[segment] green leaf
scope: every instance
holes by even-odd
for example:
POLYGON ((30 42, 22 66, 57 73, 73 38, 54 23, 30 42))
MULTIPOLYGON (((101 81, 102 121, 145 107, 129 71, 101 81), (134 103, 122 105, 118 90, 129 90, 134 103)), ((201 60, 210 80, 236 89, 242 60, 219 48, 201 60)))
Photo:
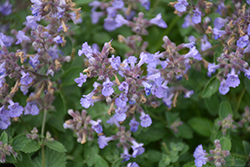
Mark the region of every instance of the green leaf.
MULTIPOLYGON (((48 148, 46 148, 45 151, 45 167, 66 167, 66 155, 65 153, 61 153, 56 151, 54 151, 48 148)), ((34 167, 42 167, 42 158, 41 151, 38 156, 35 159, 34 157, 33 164, 34 162, 34 167)))
POLYGON ((226 118, 229 114, 233 115, 233 111, 232 111, 230 103, 227 101, 223 101, 223 103, 222 101, 220 105, 219 116, 222 118, 226 118))
POLYGON ((222 150, 226 150, 230 151, 231 149, 231 144, 232 146, 231 141, 229 138, 225 137, 224 137, 220 139, 221 148, 222 150))
POLYGON ((188 122, 189 125, 198 133, 203 136, 208 137, 211 135, 211 131, 213 127, 213 123, 209 120, 204 118, 199 117, 195 117, 191 119, 188 122))
POLYGON ((247 92, 250 93, 250 80, 247 78, 245 78, 244 81, 247 92))
POLYGON ((184 165, 183 167, 196 167, 196 164, 195 166, 194 161, 190 162, 184 165))
POLYGON ((95 157, 95 166, 98 167, 109 167, 108 163, 100 156, 96 154, 95 157))
MULTIPOLYGON (((65 103, 63 98, 60 92, 55 92, 54 95, 55 99, 52 104, 54 105, 52 106, 55 106, 56 113, 54 114, 58 117, 62 117, 60 118, 64 117, 65 113, 66 115, 65 103)), ((54 121, 56 121, 55 119, 54 121)))
POLYGON ((26 153, 30 153, 35 152, 40 149, 40 145, 34 140, 32 140, 26 144, 22 149, 21 151, 25 152, 26 153))
POLYGON ((8 134, 4 131, 3 131, 0 137, 0 141, 4 142, 3 143, 3 144, 8 143, 8 134))
POLYGON ((114 162, 112 165, 112 167, 120 167, 123 160, 123 158, 120 158, 115 161, 114 162))
POLYGON ((181 151, 184 147, 184 143, 170 143, 170 147, 173 151, 177 151, 177 152, 181 151))
POLYGON ((99 149, 97 145, 94 145, 90 147, 87 147, 87 145, 85 145, 84 150, 84 159, 85 159, 88 166, 93 166, 95 163, 95 154, 96 156, 99 152, 99 149))
POLYGON ((75 84, 76 87, 77 85, 74 80, 80 76, 80 72, 83 70, 82 67, 72 67, 70 68, 66 71, 65 72, 62 76, 61 79, 61 86, 63 86, 75 84))
POLYGON ((159 162, 161 160, 162 154, 161 152, 153 150, 148 150, 145 154, 144 152, 144 156, 148 161, 153 162, 159 162))
POLYGON ((29 155, 25 154, 22 154, 22 160, 20 161, 18 160, 15 164, 16 167, 33 167, 34 166, 31 159, 29 155))
POLYGON ((227 156, 225 160, 226 162, 225 166, 236 167, 236 166, 239 167, 244 167, 246 163, 246 161, 242 159, 231 156, 228 157, 227 156))
POLYGON ((46 146, 50 147, 49 148, 58 152, 62 152, 60 153, 66 152, 66 150, 64 146, 64 145, 59 142, 55 140, 53 141, 48 141, 46 144, 46 146))
POLYGON ((60 50, 64 53, 64 57, 65 56, 71 55, 72 51, 72 47, 73 47, 71 38, 68 36, 65 37, 66 43, 62 48, 60 44, 59 46, 60 50))
POLYGON ((180 137, 185 139, 189 139, 193 138, 193 132, 191 128, 185 123, 184 123, 178 127, 178 132, 174 134, 178 137, 180 137))
POLYGON ((171 160, 169 156, 165 154, 162 154, 162 158, 160 162, 159 163, 159 167, 165 167, 171 163, 171 160))
POLYGON ((214 77, 210 79, 206 85, 203 91, 202 96, 203 98, 207 98, 211 97, 214 93, 216 93, 220 85, 220 81, 215 77, 214 77))
POLYGON ((245 154, 249 155, 250 153, 250 144, 246 141, 241 142, 243 143, 243 147, 245 152, 245 154))
POLYGON ((217 95, 213 95, 213 96, 209 98, 205 98, 205 103, 207 108, 210 113, 210 114, 214 116, 218 114, 220 105, 219 103, 219 99, 217 95))
POLYGON ((74 2, 78 5, 84 5, 89 3, 93 1, 94 0, 77 0, 74 2))
POLYGON ((31 141, 31 139, 28 139, 25 134, 21 134, 17 136, 13 139, 13 140, 11 145, 13 146, 13 150, 17 151, 21 151, 26 145, 27 143, 31 141))

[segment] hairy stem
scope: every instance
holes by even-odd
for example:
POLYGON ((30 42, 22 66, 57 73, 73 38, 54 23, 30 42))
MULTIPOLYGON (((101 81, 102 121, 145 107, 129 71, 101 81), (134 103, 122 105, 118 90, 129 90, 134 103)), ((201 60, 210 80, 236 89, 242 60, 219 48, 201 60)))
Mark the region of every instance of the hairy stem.
POLYGON ((45 125, 46 121, 47 109, 45 109, 44 112, 42 125, 41 134, 41 138, 42 144, 41 142, 42 146, 41 144, 42 148, 42 166, 45 167, 45 158, 44 143, 44 137, 45 139, 44 135, 45 125))

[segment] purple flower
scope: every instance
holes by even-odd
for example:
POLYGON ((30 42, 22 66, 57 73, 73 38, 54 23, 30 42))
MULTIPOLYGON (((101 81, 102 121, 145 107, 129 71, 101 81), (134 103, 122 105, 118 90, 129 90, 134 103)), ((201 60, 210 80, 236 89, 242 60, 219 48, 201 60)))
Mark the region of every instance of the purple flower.
POLYGON ((151 24, 154 24, 162 28, 167 28, 167 24, 166 23, 162 18, 161 14, 160 12, 157 16, 149 21, 151 24))
POLYGON ((53 37, 53 41, 57 43, 58 44, 64 43, 63 42, 63 41, 60 35, 56 36, 54 39, 53 37))
POLYGON ((220 84, 219 90, 220 94, 224 95, 228 93, 230 89, 225 80, 223 79, 220 84))
POLYGON ((6 69, 5 68, 5 63, 6 65, 5 61, 1 64, 0 65, 0 75, 3 75, 5 73, 6 69))
POLYGON ((247 34, 250 35, 250 23, 247 28, 247 34))
POLYGON ((100 12, 92 11, 91 16, 92 25, 93 24, 97 24, 100 18, 100 17, 104 16, 104 12, 100 12))
POLYGON ((29 37, 25 35, 25 33, 23 31, 19 30, 17 36, 16 34, 16 38, 19 40, 15 43, 18 44, 19 44, 23 41, 29 41, 30 42, 31 41, 29 37))
POLYGON ((6 121, 10 119, 9 110, 5 109, 5 107, 3 106, 1 107, 0 108, 0 116, 1 120, 6 121))
POLYGON ((74 24, 78 24, 82 22, 82 18, 81 17, 77 19, 76 18, 76 14, 74 12, 70 12, 72 13, 69 13, 70 17, 72 20, 74 24))
POLYGON ((112 118, 111 116, 109 120, 107 120, 107 123, 112 125, 115 124, 118 128, 120 126, 118 122, 115 117, 116 116, 112 116, 112 118))
POLYGON ((203 149, 202 145, 199 145, 195 150, 194 154, 193 155, 195 158, 195 165, 198 167, 202 167, 202 165, 205 165, 208 160, 205 156, 207 155, 206 151, 204 150, 203 149))
POLYGON ((239 39, 237 42, 237 46, 241 48, 244 48, 246 45, 247 47, 247 45, 249 42, 249 37, 250 36, 247 35, 243 36, 240 38, 239 39))
POLYGON ((131 162, 127 164, 127 167, 139 167, 139 165, 135 162, 131 162))
POLYGON ((223 35, 227 33, 223 30, 219 30, 218 28, 213 28, 214 39, 216 40, 223 35))
POLYGON ((123 161, 121 162, 128 161, 129 160, 131 156, 128 151, 128 148, 125 147, 124 152, 125 153, 121 154, 121 158, 123 158, 123 161))
POLYGON ((232 68, 231 73, 230 72, 227 76, 226 82, 229 87, 233 87, 233 88, 237 87, 240 83, 240 81, 237 74, 235 74, 235 70, 233 69, 232 68))
POLYGON ((124 4, 123 0, 114 0, 114 3, 113 1, 112 6, 118 9, 123 7, 124 5, 124 4))
POLYGON ((126 95, 126 94, 121 93, 120 96, 115 99, 115 103, 117 107, 121 107, 122 108, 126 106, 128 99, 126 95))
POLYGON ((186 91, 184 97, 186 98, 190 98, 191 96, 194 92, 193 90, 189 91, 186 91))
POLYGON ((128 92, 129 86, 127 82, 125 81, 123 81, 118 87, 119 90, 121 91, 125 91, 125 94, 129 93, 128 92))
POLYGON ((99 148, 103 149, 107 144, 108 146, 108 142, 114 139, 112 138, 114 137, 107 137, 104 135, 100 135, 102 136, 99 136, 98 140, 99 148))
POLYGON ((37 59, 39 59, 39 54, 38 54, 34 57, 31 56, 29 57, 30 61, 29 59, 29 63, 33 68, 37 68, 35 67, 41 62, 37 59))
POLYGON ((85 108, 89 108, 91 104, 92 107, 94 104, 94 100, 93 102, 92 98, 94 94, 92 91, 91 93, 90 93, 87 95, 81 95, 85 98, 81 98, 80 100, 80 104, 85 108))
POLYGON ((100 126, 101 120, 99 119, 96 121, 90 120, 90 124, 92 124, 92 129, 96 131, 96 133, 102 133, 103 130, 101 124, 100 126))
POLYGON ((113 82, 112 83, 108 77, 106 80, 107 81, 103 83, 102 95, 103 94, 105 96, 109 96, 113 94, 114 93, 114 89, 111 87, 114 85, 113 82))
POLYGON ((10 109, 9 113, 10 117, 15 118, 13 117, 18 117, 22 114, 23 110, 23 107, 18 104, 20 103, 16 102, 15 104, 12 100, 10 100, 8 101, 10 105, 8 107, 9 111, 10 109))
POLYGON ((216 69, 220 68, 220 65, 215 65, 215 63, 211 63, 213 64, 209 63, 208 66, 208 71, 207 75, 210 76, 212 76, 210 75, 216 71, 216 69))
POLYGON ((80 77, 75 79, 75 81, 78 85, 78 87, 81 87, 83 83, 87 82, 86 81, 87 75, 82 75, 84 74, 80 73, 80 77))
POLYGON ((143 154, 145 150, 142 146, 145 144, 141 143, 140 144, 138 143, 134 140, 130 142, 134 145, 131 146, 133 150, 132 157, 134 158, 139 155, 143 154))
POLYGON ((38 25, 37 21, 40 21, 41 19, 41 17, 39 16, 27 16, 26 19, 26 23, 25 21, 26 26, 30 28, 35 29, 38 25))
POLYGON ((174 6, 177 11, 182 12, 186 11, 186 6, 188 6, 189 2, 188 4, 187 0, 178 0, 178 4, 177 2, 174 6))
POLYGON ((23 93, 25 96, 28 92, 29 86, 22 85, 21 84, 20 89, 23 93))
POLYGON ((51 46, 47 52, 49 55, 50 56, 51 56, 53 60, 56 59, 58 59, 59 58, 57 46, 55 44, 52 48, 51 46))
POLYGON ((117 121, 124 121, 126 118, 126 114, 127 108, 126 107, 122 108, 118 107, 115 111, 116 113, 114 116, 117 121))
POLYGON ((246 75, 249 80, 250 78, 250 67, 248 70, 243 68, 243 72, 245 72, 245 77, 246 75))
POLYGON ((116 28, 121 27, 123 25, 128 25, 129 23, 130 22, 126 20, 122 15, 118 14, 117 14, 115 18, 116 26, 116 28))
POLYGON ((21 84, 27 86, 32 83, 33 79, 34 78, 30 77, 30 74, 28 72, 26 73, 22 71, 21 72, 22 76, 20 82, 21 84))
POLYGON ((186 15, 185 19, 184 17, 185 21, 182 25, 183 28, 188 28, 189 26, 193 26, 194 24, 192 21, 191 17, 188 13, 188 15, 186 15))
POLYGON ((3 15, 7 16, 8 15, 12 12, 12 6, 9 2, 9 0, 6 0, 5 3, 1 4, 3 5, 0 4, 1 6, 0 7, 0 11, 3 15))
POLYGON ((150 0, 139 0, 142 6, 144 6, 146 10, 149 10, 150 6, 150 0))
POLYGON ((110 17, 109 17, 105 19, 104 20, 104 28, 108 31, 112 31, 116 29, 117 27, 117 23, 114 18, 110 17))
POLYGON ((246 1, 248 4, 249 6, 250 4, 250 0, 246 0, 246 1))
POLYGON ((112 55, 112 56, 109 60, 111 63, 112 68, 115 68, 113 69, 118 70, 121 62, 120 56, 114 57, 114 55, 112 55))
POLYGON ((212 47, 211 43, 207 40, 207 36, 205 34, 202 39, 201 37, 201 50, 204 51, 212 47))
POLYGON ((78 55, 81 56, 83 53, 88 59, 92 58, 93 51, 90 46, 89 46, 87 42, 85 42, 84 44, 83 42, 82 48, 83 49, 78 51, 78 55))
POLYGON ((4 130, 5 128, 6 130, 11 123, 10 120, 4 120, 6 121, 1 120, 0 123, 0 129, 4 130))
POLYGON ((130 122, 129 125, 130 125, 130 129, 132 132, 136 132, 138 130, 139 122, 138 123, 134 117, 133 117, 130 122))
POLYGON ((194 14, 193 13, 192 19, 193 23, 198 24, 201 22, 201 13, 197 7, 196 10, 193 10, 194 14))
POLYGON ((144 127, 149 127, 152 123, 152 121, 149 115, 144 113, 145 112, 141 112, 140 121, 141 119, 141 126, 144 127))
POLYGON ((39 114, 39 109, 37 105, 33 102, 27 102, 26 107, 24 109, 24 115, 31 114, 31 115, 35 115, 39 114))
POLYGON ((225 23, 227 23, 227 19, 224 19, 220 17, 217 17, 214 21, 214 26, 215 28, 220 29, 223 27, 224 27, 225 23))

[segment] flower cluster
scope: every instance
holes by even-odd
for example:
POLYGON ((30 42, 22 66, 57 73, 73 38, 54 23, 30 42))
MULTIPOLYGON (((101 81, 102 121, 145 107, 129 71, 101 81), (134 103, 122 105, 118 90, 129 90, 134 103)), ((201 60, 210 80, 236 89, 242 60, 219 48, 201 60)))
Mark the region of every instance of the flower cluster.
POLYGON ((217 123, 220 127, 221 125, 222 134, 225 135, 226 135, 226 133, 228 129, 232 129, 233 130, 237 128, 237 126, 233 124, 234 120, 233 121, 232 116, 230 113, 228 116, 221 121, 218 121, 217 123))
POLYGON ((9 156, 11 156, 11 154, 15 156, 16 158, 18 154, 14 151, 13 150, 12 146, 7 144, 7 143, 4 144, 1 140, 0 142, 0 161, 1 163, 5 163, 6 161, 6 155, 9 156))

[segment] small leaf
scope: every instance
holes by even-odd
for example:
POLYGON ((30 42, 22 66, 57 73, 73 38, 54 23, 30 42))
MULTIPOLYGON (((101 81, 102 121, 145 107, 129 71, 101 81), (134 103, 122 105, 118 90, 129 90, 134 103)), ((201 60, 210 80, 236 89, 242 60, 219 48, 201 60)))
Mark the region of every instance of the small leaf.
POLYGON ((230 103, 227 101, 223 101, 223 103, 222 101, 220 105, 219 116, 222 118, 226 118, 229 114, 233 115, 233 111, 232 111, 230 103))
POLYGON ((109 167, 108 163, 100 156, 96 154, 95 157, 95 166, 98 167, 109 167))
POLYGON ((53 141, 48 141, 46 144, 49 148, 58 152, 66 152, 66 150, 64 146, 64 145, 59 142, 55 140, 53 141))
POLYGON ((188 122, 191 127, 198 133, 201 135, 206 136, 204 137, 209 137, 211 135, 211 131, 213 127, 213 123, 209 120, 204 118, 199 117, 195 117, 191 119, 188 122))
POLYGON ((16 167, 33 167, 33 164, 29 155, 25 154, 22 154, 22 160, 20 161, 18 160, 15 164, 16 167))
POLYGON ((249 155, 250 153, 250 144, 246 141, 241 142, 243 143, 244 150, 247 155, 249 155))
POLYGON ((61 79, 61 86, 63 86, 75 84, 76 87, 77 85, 74 80, 80 76, 80 72, 82 71, 82 67, 72 67, 70 68, 66 71, 65 72, 62 76, 61 79))
POLYGON ((213 95, 213 96, 209 98, 205 98, 205 103, 207 108, 210 113, 210 114, 214 116, 218 114, 220 105, 219 103, 219 99, 217 95, 213 95))
POLYGON ((123 158, 120 158, 116 160, 112 165, 112 167, 120 167, 123 160, 123 158))
POLYGON ((0 141, 4 142, 3 143, 3 144, 8 143, 8 136, 6 132, 4 131, 3 131, 0 137, 0 141))
POLYGON ((85 145, 84 150, 84 159, 85 159, 88 166, 93 166, 95 163, 95 155, 99 153, 99 149, 97 145, 91 146, 92 147, 87 147, 87 145, 85 145))
POLYGON ((225 137, 224 137, 220 139, 221 148, 222 150, 226 150, 230 151, 231 149, 231 140, 229 138, 225 137))
POLYGON ((244 81, 247 92, 250 93, 250 80, 247 78, 245 78, 244 81))
POLYGON ((207 98, 211 97, 214 93, 216 93, 220 85, 220 81, 215 77, 214 77, 210 79, 204 89, 202 95, 203 98, 207 98))
POLYGON ((22 149, 21 151, 25 152, 26 153, 30 153, 35 152, 40 149, 40 145, 34 140, 32 140, 26 144, 22 149))
POLYGON ((186 139, 190 139, 193 138, 193 132, 191 128, 185 123, 184 123, 178 127, 178 133, 177 131, 176 136, 186 139))
POLYGON ((160 162, 159 163, 159 167, 165 167, 171 163, 171 160, 169 156, 165 154, 162 154, 162 158, 160 162))
POLYGON ((31 141, 31 139, 28 139, 25 134, 21 134, 21 135, 16 136, 13 140, 11 145, 13 146, 13 150, 17 151, 21 151, 26 145, 27 143, 31 141))

